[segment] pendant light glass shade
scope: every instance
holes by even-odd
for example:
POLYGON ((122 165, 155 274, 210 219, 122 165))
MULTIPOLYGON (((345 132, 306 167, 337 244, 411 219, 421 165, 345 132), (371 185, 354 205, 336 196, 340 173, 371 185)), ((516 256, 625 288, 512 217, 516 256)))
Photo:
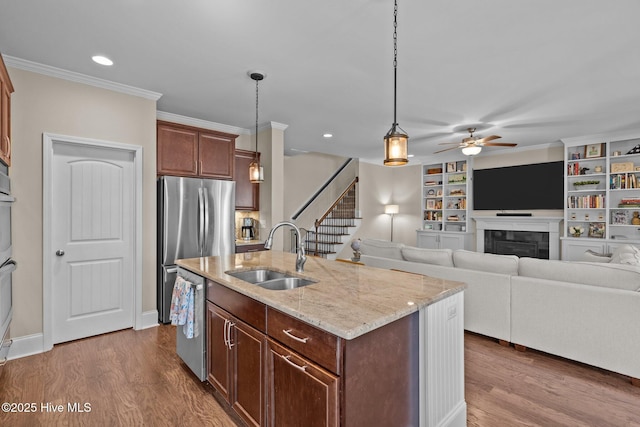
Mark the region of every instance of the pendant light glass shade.
POLYGON ((251 184, 252 183, 260 183, 264 181, 264 176, 262 167, 257 160, 254 160, 254 161, 250 163, 249 170, 249 175, 251 184))
POLYGON ((400 166, 408 163, 408 135, 398 126, 396 118, 397 102, 397 13, 398 9, 397 0, 394 3, 394 20, 393 24, 394 28, 393 38, 394 48, 394 58, 393 62, 394 74, 394 120, 391 128, 384 137, 384 147, 385 155, 383 164, 386 166, 400 166))
POLYGON ((407 150, 408 142, 408 136, 403 132, 398 131, 399 128, 394 124, 390 131, 384 136, 384 150, 385 152, 384 165, 389 166, 398 166, 408 164, 408 154, 407 150))
POLYGON ((256 183, 258 184, 264 182, 264 176, 263 169, 259 162, 258 157, 258 114, 259 98, 258 83, 266 77, 265 73, 258 71, 251 71, 247 74, 249 74, 250 78, 256 82, 256 109, 255 132, 255 156, 254 160, 250 163, 249 170, 249 174, 250 182, 255 184, 256 183))

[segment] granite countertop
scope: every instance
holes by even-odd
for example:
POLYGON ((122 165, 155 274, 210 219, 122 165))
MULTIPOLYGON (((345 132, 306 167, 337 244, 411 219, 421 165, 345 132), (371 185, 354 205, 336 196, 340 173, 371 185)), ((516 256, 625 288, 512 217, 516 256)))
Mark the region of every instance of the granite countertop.
POLYGON ((264 240, 254 239, 250 240, 238 239, 235 242, 236 246, 251 245, 253 245, 264 244, 264 240))
POLYGON ((258 251, 219 257, 209 257, 178 260, 176 264, 182 267, 317 327, 346 339, 352 339, 417 311, 421 308, 461 291, 466 287, 465 283, 443 279, 349 263, 333 261, 311 256, 307 257, 304 273, 295 273, 295 254, 276 251, 258 251), (264 289, 226 274, 229 270, 249 270, 264 267, 317 281, 317 283, 296 289, 275 291, 264 289))

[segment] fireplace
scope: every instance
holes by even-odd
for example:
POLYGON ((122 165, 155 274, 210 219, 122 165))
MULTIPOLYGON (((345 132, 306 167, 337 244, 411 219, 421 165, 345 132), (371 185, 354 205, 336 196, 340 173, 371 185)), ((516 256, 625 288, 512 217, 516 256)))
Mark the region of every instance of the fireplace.
POLYGON ((507 254, 514 254, 521 257, 533 257, 545 259, 560 259, 560 253, 560 224, 564 218, 558 217, 515 216, 511 217, 507 216, 474 216, 476 228, 476 251, 481 252, 507 254))
POLYGON ((485 230, 485 235, 484 252, 489 253, 508 255, 516 255, 520 257, 529 257, 545 259, 549 259, 549 232, 522 231, 500 230, 485 230))

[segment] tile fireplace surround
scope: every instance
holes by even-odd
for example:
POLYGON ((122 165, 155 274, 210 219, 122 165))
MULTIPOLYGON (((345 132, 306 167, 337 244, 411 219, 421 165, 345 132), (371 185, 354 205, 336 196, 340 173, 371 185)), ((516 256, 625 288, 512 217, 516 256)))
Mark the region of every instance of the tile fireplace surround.
POLYGON ((549 234, 549 259, 556 260, 560 259, 560 224, 564 219, 561 217, 546 217, 498 216, 494 217, 484 216, 475 216, 473 219, 476 225, 476 250, 479 252, 486 252, 485 247, 485 230, 519 231, 542 232, 549 234))

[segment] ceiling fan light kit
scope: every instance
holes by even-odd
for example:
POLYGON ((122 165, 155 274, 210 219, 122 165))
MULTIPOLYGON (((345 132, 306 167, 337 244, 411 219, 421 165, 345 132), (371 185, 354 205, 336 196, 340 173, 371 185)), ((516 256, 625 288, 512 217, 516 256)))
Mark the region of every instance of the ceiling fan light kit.
POLYGON ((400 166, 408 163, 408 135, 398 126, 396 118, 397 102, 397 13, 398 9, 397 0, 394 3, 394 20, 393 24, 394 28, 393 38, 394 46, 394 58, 393 62, 394 74, 394 116, 393 123, 391 128, 384 137, 384 166, 400 166))
POLYGON ((476 155, 480 153, 482 149, 482 147, 475 145, 470 145, 462 148, 462 152, 463 154, 468 156, 472 156, 476 155))
POLYGON ((514 147, 518 144, 510 143, 501 143, 489 142, 502 137, 497 135, 493 135, 482 138, 474 137, 473 133, 477 130, 473 126, 466 129, 469 132, 470 136, 465 138, 459 143, 455 142, 453 143, 442 143, 439 145, 454 145, 456 146, 433 152, 435 154, 455 149, 460 148, 464 155, 471 156, 479 154, 484 146, 495 146, 514 147))

